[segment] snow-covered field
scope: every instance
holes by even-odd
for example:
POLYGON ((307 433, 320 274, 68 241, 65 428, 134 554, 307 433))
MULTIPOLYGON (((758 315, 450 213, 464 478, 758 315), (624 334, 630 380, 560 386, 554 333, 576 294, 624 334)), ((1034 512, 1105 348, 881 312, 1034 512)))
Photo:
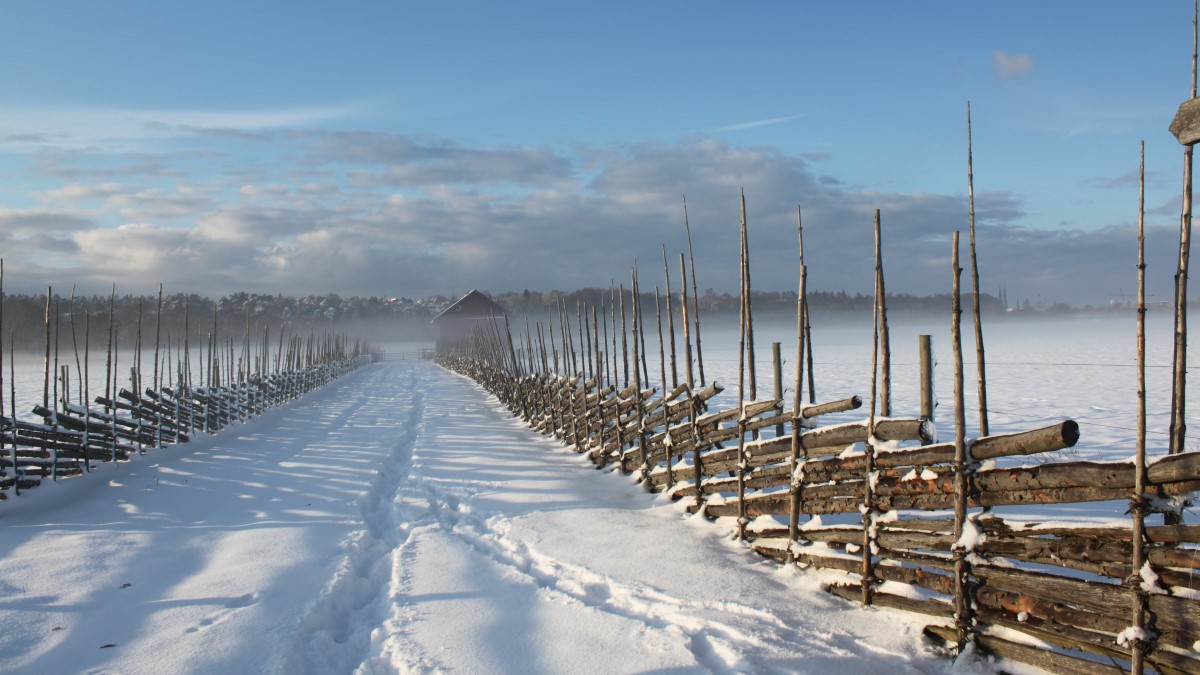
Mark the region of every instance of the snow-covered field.
MULTIPOLYGON (((766 563, 728 537, 728 527, 687 516, 679 506, 661 502, 619 474, 598 473, 580 456, 529 431, 471 382, 422 361, 377 363, 306 398, 221 434, 98 469, 93 476, 46 485, 0 504, 0 671, 33 673, 646 672, 945 672, 951 664, 923 645, 923 617, 856 607, 819 591, 824 576, 766 563)), ((1069 417, 1082 421, 1081 459, 1123 459, 1132 454, 1134 387, 1133 317, 1126 321, 1049 325, 999 324, 988 333, 993 431, 1014 431, 1069 417)), ((819 399, 869 392, 870 332, 816 327, 819 399)), ((915 413, 915 334, 934 332, 939 363, 940 434, 950 436, 950 344, 935 331, 893 330, 897 414, 915 413)), ((736 340, 705 333, 709 375, 736 385, 736 340)), ((1152 429, 1165 429, 1168 368, 1151 368, 1152 429)), ((1169 324, 1160 320, 1152 337, 1151 365, 1169 365, 1169 324)), ((769 357, 769 340, 781 340, 788 355, 792 337, 763 329, 758 352, 769 357)))
MULTIPOLYGON (((995 321, 984 324, 991 433, 1003 433, 1035 428, 1070 418, 1081 423, 1081 440, 1072 455, 1087 460, 1127 460, 1133 455, 1136 420, 1136 318, 1132 312, 1123 315, 1088 318, 995 321)), ((937 428, 940 439, 953 439, 953 363, 947 321, 893 322, 891 329, 893 415, 916 416, 919 402, 917 335, 932 334, 936 362, 937 428)), ((869 315, 863 324, 813 323, 814 357, 818 402, 858 394, 866 401, 870 392, 872 336, 869 315)), ((1166 453, 1169 413, 1172 337, 1171 316, 1165 311, 1149 315, 1147 329, 1148 453, 1166 453)), ((737 331, 724 330, 703 332, 707 374, 728 387, 717 407, 725 408, 736 399, 737 369, 737 331)), ((787 402, 791 401, 795 339, 794 325, 755 325, 760 399, 771 393, 770 341, 781 341, 787 402)), ((968 437, 978 435, 974 335, 967 316, 963 329, 968 437)), ((1194 377, 1187 396, 1189 449, 1200 449, 1200 379, 1194 377)), ((1200 365, 1200 348, 1194 339, 1189 347, 1189 364, 1200 365)), ((657 380, 657 346, 648 369, 657 380)), ((865 416, 865 408, 839 419, 857 419, 865 416)))

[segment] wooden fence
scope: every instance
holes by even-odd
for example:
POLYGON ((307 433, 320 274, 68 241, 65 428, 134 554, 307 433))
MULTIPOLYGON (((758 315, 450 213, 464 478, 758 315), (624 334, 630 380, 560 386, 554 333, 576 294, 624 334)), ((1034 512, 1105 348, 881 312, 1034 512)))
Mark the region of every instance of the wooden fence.
MULTIPOLYGON (((541 330, 514 345, 505 321, 482 324, 474 338, 440 353, 438 363, 475 380, 539 432, 562 439, 595 462, 638 474, 648 489, 682 499, 711 518, 728 518, 759 553, 788 564, 843 571, 847 581, 829 588, 831 593, 865 604, 922 613, 933 618, 925 633, 954 654, 966 646, 1061 673, 1116 673, 1130 669, 1133 648, 1142 650, 1145 666, 1163 673, 1200 673, 1200 526, 1177 524, 1147 525, 1140 536, 1132 526, 1077 527, 1010 524, 1001 515, 1005 506, 1052 505, 1121 500, 1140 516, 1169 513, 1176 522, 1185 495, 1200 488, 1200 452, 1171 455, 1145 466, 1145 491, 1135 491, 1138 468, 1133 464, 1057 460, 1053 454, 1076 444, 1080 430, 1073 420, 1020 433, 987 436, 960 443, 933 443, 929 416, 879 418, 820 425, 825 416, 859 409, 860 396, 785 409, 781 398, 752 401, 730 409, 710 410, 708 403, 723 387, 681 384, 669 391, 632 385, 619 390, 600 357, 596 368, 565 375, 552 368, 541 330), (858 521, 826 526, 812 516, 856 513, 858 521), (1033 464, 1007 459, 1037 454, 1033 464), (1014 466, 985 469, 996 461, 1014 466)), ((563 371, 572 369, 564 345, 563 371)))
POLYGON ((18 419, 14 409, 9 416, 0 415, 0 501, 6 499, 8 490, 17 494, 42 482, 89 473, 92 462, 119 461, 149 449, 187 442, 195 433, 215 433, 231 423, 245 421, 271 408, 297 398, 380 357, 364 345, 334 338, 322 341, 311 340, 307 350, 299 349, 277 362, 276 372, 244 373, 237 382, 190 387, 181 375, 179 385, 146 388, 140 393, 121 388, 115 397, 98 396, 91 407, 70 403, 65 396, 55 403, 56 410, 37 405, 31 411, 41 422, 18 419))

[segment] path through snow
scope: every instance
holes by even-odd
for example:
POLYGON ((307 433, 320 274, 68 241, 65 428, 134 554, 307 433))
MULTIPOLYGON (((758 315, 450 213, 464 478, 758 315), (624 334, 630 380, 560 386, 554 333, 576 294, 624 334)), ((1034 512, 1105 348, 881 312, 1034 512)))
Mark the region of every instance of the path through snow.
POLYGON ((212 438, 99 469, 93 476, 44 487, 0 506, 0 670, 23 672, 383 673, 431 671, 537 673, 590 672, 945 672, 950 665, 922 645, 920 616, 857 608, 819 591, 819 576, 786 570, 728 540, 725 528, 661 503, 619 474, 599 474, 578 455, 530 431, 472 383, 428 363, 384 362, 342 380, 311 396, 212 438))

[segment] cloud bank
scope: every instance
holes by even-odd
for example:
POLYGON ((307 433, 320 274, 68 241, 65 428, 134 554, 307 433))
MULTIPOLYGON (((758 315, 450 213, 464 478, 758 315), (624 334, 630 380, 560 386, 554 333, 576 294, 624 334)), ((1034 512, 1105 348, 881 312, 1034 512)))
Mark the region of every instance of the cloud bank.
MULTIPOLYGON (((920 294, 943 293, 950 288, 950 234, 968 228, 966 195, 875 191, 848 186, 822 172, 808 159, 768 147, 739 147, 702 134, 673 141, 598 147, 488 147, 398 133, 255 129, 253 139, 224 134, 221 147, 204 153, 178 151, 204 144, 213 130, 183 129, 173 137, 174 151, 85 155, 72 148, 43 147, 33 165, 58 186, 31 193, 38 208, 0 210, 0 227, 10 288, 78 285, 98 290, 114 282, 127 293, 155 290, 161 281, 170 289, 216 295, 239 290, 290 294, 451 295, 468 290, 572 289, 626 282, 636 260, 645 286, 661 283, 662 243, 673 257, 684 251, 683 200, 686 195, 701 289, 732 290, 737 286, 739 195, 745 191, 756 288, 791 289, 797 284, 797 205, 801 206, 811 288, 869 293, 872 287, 872 222, 875 208, 882 214, 889 291, 920 294)), ((1134 288, 1136 240, 1132 221, 1098 224, 1093 230, 1041 230, 1022 225, 1029 215, 1018 194, 981 191, 976 198, 983 290, 1007 289, 1010 298, 1098 304, 1134 288)), ((1169 295, 1174 233, 1170 227, 1149 228, 1152 294, 1169 295)))

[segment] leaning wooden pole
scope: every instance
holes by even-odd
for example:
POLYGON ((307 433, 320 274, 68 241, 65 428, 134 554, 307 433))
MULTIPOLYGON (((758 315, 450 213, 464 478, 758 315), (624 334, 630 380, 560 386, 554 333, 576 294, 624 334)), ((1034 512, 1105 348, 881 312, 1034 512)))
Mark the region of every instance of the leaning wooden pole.
POLYGON ((690 226, 687 213, 686 198, 684 198, 684 204, 685 230, 687 235, 689 264, 692 288, 693 312, 697 364, 701 387, 706 384, 701 343, 699 306, 698 308, 699 297, 696 278, 695 263, 690 226))
MULTIPOLYGON (((619 390, 628 386, 628 384, 620 385, 619 374, 618 344, 617 342, 619 330, 616 313, 619 300, 618 300, 615 280, 610 280, 610 316, 612 327, 611 343, 612 349, 612 384, 619 390)), ((622 298, 619 302, 624 302, 622 298)))
MULTIPOLYGON (((677 388, 679 381, 676 348, 676 342, 672 294, 670 280, 670 273, 665 243, 662 247, 665 284, 666 308, 668 325, 669 351, 671 370, 671 389, 677 388)), ((666 391, 665 378, 663 385, 666 391)))
POLYGON ((805 324, 806 269, 803 258, 802 223, 798 206, 798 237, 800 241, 799 258, 799 280, 796 311, 797 325, 796 364, 793 397, 793 414, 791 422, 791 442, 789 463, 790 485, 790 511, 788 525, 788 561, 795 561, 799 529, 799 518, 802 511, 802 488, 804 477, 801 455, 801 436, 803 432, 802 395, 806 331, 805 324))
POLYGON ((636 310, 639 314, 637 322, 638 331, 635 337, 640 340, 641 349, 640 358, 641 356, 642 381, 648 384, 650 380, 648 365, 648 352, 645 341, 645 335, 644 316, 641 315, 642 309, 640 290, 640 286, 635 291, 635 306, 636 310))
POLYGON ((559 365, 558 352, 558 348, 555 342, 554 329, 553 312, 548 309, 548 315, 547 324, 549 335, 550 349, 553 360, 553 372, 557 374, 561 373, 559 365))
POLYGON ((879 223, 879 211, 875 210, 875 274, 873 319, 872 368, 870 383, 870 406, 867 424, 868 438, 864 445, 865 457, 863 488, 863 501, 860 508, 862 515, 861 574, 861 600, 864 605, 871 605, 876 581, 874 566, 876 515, 874 503, 876 460, 875 434, 876 422, 876 403, 878 396, 878 381, 880 346, 881 319, 883 315, 881 308, 882 293, 881 242, 879 223))
MULTIPOLYGON (((80 361, 78 342, 75 324, 75 287, 73 286, 70 298, 68 311, 76 368, 77 382, 78 384, 77 391, 78 400, 82 406, 82 380, 83 374, 80 361)), ((88 462, 87 453, 85 453, 85 466, 88 462)))
POLYGON ((881 366, 880 413, 884 418, 892 415, 891 396, 891 367, 890 336, 887 312, 885 282, 883 266, 880 211, 876 208, 874 216, 874 224, 876 245, 875 252, 876 257, 875 266, 877 292, 878 334, 879 332, 881 366))
MULTIPOLYGON (((4 377, 3 372, 4 360, 3 356, 4 348, 3 327, 4 301, 3 280, 4 276, 3 267, 3 258, 0 258, 0 419, 4 414, 4 377)), ((13 484, 14 494, 20 495, 20 472, 17 460, 17 449, 16 434, 13 433, 10 460, 13 472, 13 484)), ((15 426, 15 411, 10 422, 15 426)), ((0 437, 0 448, 3 448, 4 442, 0 437)), ((85 463, 87 456, 85 452, 85 463)))
POLYGON ((604 374, 608 384, 617 389, 615 374, 613 370, 613 362, 612 353, 609 347, 609 335, 608 320, 609 314, 604 311, 603 298, 602 296, 601 307, 601 314, 603 325, 603 341, 604 346, 603 350, 604 362, 604 374))
MULTIPOLYGON (((17 419, 16 412, 15 371, 15 338, 14 333, 10 328, 9 337, 9 385, 10 419, 14 427, 17 419)), ((20 480, 22 472, 17 463, 17 448, 16 435, 14 432, 11 458, 14 476, 14 491, 16 495, 20 495, 20 480)))
MULTIPOLYGON (((54 335, 53 339, 54 343, 53 370, 55 374, 53 397, 55 416, 51 425, 53 434, 57 436, 59 428, 58 419, 58 413, 66 410, 66 406, 60 398, 59 384, 59 349, 60 321, 61 313, 60 302, 57 298, 54 302, 54 325, 53 329, 54 335)), ((54 450, 55 474, 57 477, 58 449, 54 450)), ((61 379, 66 387, 67 375, 64 371, 61 379)))
MULTIPOLYGON (((620 287, 620 303, 621 321, 620 325, 621 337, 621 350, 623 357, 623 374, 622 387, 627 388, 631 382, 629 378, 630 372, 629 364, 630 358, 628 339, 628 335, 627 316, 625 304, 625 292, 622 284, 620 287)), ((634 361, 636 365, 636 359, 634 361)))
POLYGON ((1148 503, 1145 493, 1147 488, 1145 447, 1146 433, 1145 326, 1146 307, 1145 300, 1145 250, 1144 217, 1145 176, 1144 141, 1141 142, 1139 177, 1138 238, 1137 378, 1137 435, 1135 441, 1135 482, 1130 508, 1132 523, 1132 540, 1131 573, 1127 583, 1133 592, 1132 603, 1132 626, 1136 634, 1132 640, 1131 674, 1136 675, 1143 673, 1146 652, 1149 645, 1148 634, 1145 630, 1147 622, 1148 594, 1143 584, 1142 568, 1147 564, 1145 526, 1148 503))
POLYGON ((806 298, 804 299, 805 311, 805 323, 804 330, 806 337, 806 350, 807 372, 809 403, 816 404, 815 378, 814 370, 813 342, 811 326, 811 318, 806 298))
MULTIPOLYGON (((115 283, 110 296, 109 311, 108 340, 105 385, 105 396, 111 406, 112 399, 111 384, 113 374, 113 347, 114 325, 115 297, 115 283)), ((115 415, 115 411, 106 406, 106 412, 115 415)), ((115 439, 113 449, 115 456, 115 439)))
POLYGON ((748 368, 747 379, 749 400, 753 401, 757 399, 757 384, 754 343, 751 280, 745 197, 743 191, 740 198, 741 220, 742 271, 744 289, 744 299, 743 310, 746 320, 746 355, 748 368))
POLYGON ((685 372, 686 380, 689 390, 694 389, 695 383, 690 323, 690 312, 688 306, 687 275, 687 269, 685 259, 682 252, 679 256, 680 272, 681 315, 685 354, 685 361, 687 365, 685 372))
MULTIPOLYGON (((771 342, 772 354, 772 363, 773 385, 772 395, 775 400, 782 402, 783 398, 782 367, 781 346, 781 342, 771 342)), ((784 424, 781 417, 781 422, 775 426, 775 437, 780 439, 784 434, 784 424)))
POLYGON ((952 241, 952 297, 951 336, 954 364, 955 434, 955 470, 954 535, 957 543, 953 548, 954 572, 954 614, 958 651, 962 652, 970 638, 971 610, 968 581, 969 567, 966 547, 961 545, 967 517, 967 507, 969 495, 967 452, 965 434, 965 424, 964 383, 961 332, 961 317, 959 247, 959 231, 954 231, 952 241))
MULTIPOLYGON (((161 391, 160 373, 159 364, 161 344, 162 322, 163 286, 160 282, 156 314, 156 327, 154 365, 152 387, 157 391, 161 391)), ((156 413, 156 445, 160 447, 163 445, 162 430, 162 417, 160 413, 156 413)), ((137 396, 141 397, 145 392, 137 392, 137 396)), ((73 317, 72 317, 72 334, 74 338, 73 317)))
POLYGON ((975 338, 977 369, 977 390, 979 410, 979 436, 984 437, 989 435, 986 387, 986 376, 984 343, 981 322, 979 279, 976 251, 976 226, 973 180, 973 156, 970 102, 967 101, 967 112, 968 153, 967 162, 968 191, 969 209, 969 242, 972 279, 973 307, 973 323, 975 338))
POLYGON ((660 289, 657 285, 655 288, 655 302, 657 323, 658 339, 660 362, 660 380, 664 392, 668 391, 666 371, 666 361, 664 345, 663 318, 660 294, 660 289))
POLYGON ((744 274, 745 262, 745 248, 743 245, 741 253, 741 263, 743 272, 741 283, 739 322, 738 383, 738 415, 737 419, 738 437, 737 491, 738 507, 738 514, 736 536, 740 541, 745 539, 746 527, 749 523, 745 501, 746 475, 748 468, 745 452, 746 416, 745 402, 747 323, 746 298, 747 294, 746 281, 744 274))
MULTIPOLYGON (((809 404, 816 404, 815 381, 813 370, 813 353, 811 329, 811 319, 807 302, 806 290, 802 287, 798 300, 802 304, 803 325, 798 327, 798 332, 802 331, 805 339, 804 343, 805 351, 797 355, 798 360, 807 359, 807 372, 809 396, 809 404)), ((804 245, 801 207, 798 203, 797 208, 797 224, 799 248, 799 257, 801 269, 805 270, 804 255, 804 245)), ((798 381, 797 390, 801 388, 798 381)))
MULTIPOLYGON (((1185 396, 1186 388, 1187 296, 1193 193, 1193 145, 1186 145, 1185 150, 1183 176, 1183 193, 1180 226, 1179 258, 1175 282, 1175 314, 1172 393, 1169 454, 1183 453, 1186 431, 1186 411, 1185 396)), ((1200 1, 1194 4, 1193 31, 1192 78, 1191 98, 1197 98, 1197 27, 1200 16, 1200 1)), ((1175 516, 1169 515, 1168 520, 1175 520, 1175 516)))
POLYGON ((642 478, 648 478, 648 451, 644 423, 644 415, 645 409, 641 393, 643 385, 641 370, 638 365, 640 351, 644 352, 644 345, 639 349, 639 333, 643 330, 641 325, 643 318, 641 314, 637 268, 635 263, 631 275, 632 310, 633 348, 634 404, 637 422, 637 437, 638 449, 642 462, 642 478))
POLYGON ((53 294, 51 287, 48 286, 45 307, 44 325, 45 331, 45 345, 44 364, 43 400, 42 404, 43 408, 49 409, 50 405, 50 374, 51 364, 50 359, 51 337, 51 306, 53 294))

